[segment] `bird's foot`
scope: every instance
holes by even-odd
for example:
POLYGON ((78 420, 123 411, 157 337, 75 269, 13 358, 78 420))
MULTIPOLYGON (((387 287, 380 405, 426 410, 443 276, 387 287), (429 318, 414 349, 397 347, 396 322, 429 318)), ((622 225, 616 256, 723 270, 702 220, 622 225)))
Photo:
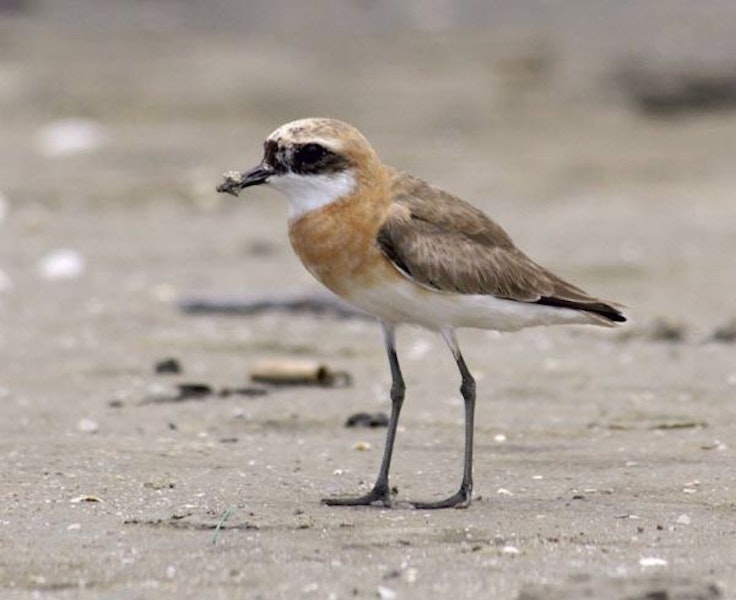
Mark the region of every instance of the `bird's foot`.
POLYGON ((388 508, 391 504, 390 492, 388 486, 380 486, 376 485, 370 492, 362 496, 354 497, 337 497, 325 498, 320 501, 327 506, 367 506, 382 505, 388 508))
POLYGON ((469 507, 471 503, 471 491, 470 487, 462 486, 457 493, 447 498, 441 500, 424 502, 420 501, 412 501, 411 504, 417 509, 423 509, 430 510, 434 509, 453 508, 461 509, 469 507))

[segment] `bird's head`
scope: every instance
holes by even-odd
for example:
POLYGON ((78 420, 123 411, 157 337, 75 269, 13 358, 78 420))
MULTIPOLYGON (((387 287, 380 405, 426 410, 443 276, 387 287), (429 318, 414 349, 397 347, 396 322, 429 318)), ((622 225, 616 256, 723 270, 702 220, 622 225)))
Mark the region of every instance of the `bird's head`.
POLYGON ((376 168, 380 168, 379 159, 368 142, 357 129, 341 121, 324 118, 308 118, 291 122, 281 126, 268 136, 264 143, 264 155, 260 164, 250 170, 226 174, 224 183, 217 187, 217 191, 237 195, 240 190, 251 186, 267 184, 284 193, 290 200, 292 218, 322 207, 355 192, 357 186, 375 176, 376 168))

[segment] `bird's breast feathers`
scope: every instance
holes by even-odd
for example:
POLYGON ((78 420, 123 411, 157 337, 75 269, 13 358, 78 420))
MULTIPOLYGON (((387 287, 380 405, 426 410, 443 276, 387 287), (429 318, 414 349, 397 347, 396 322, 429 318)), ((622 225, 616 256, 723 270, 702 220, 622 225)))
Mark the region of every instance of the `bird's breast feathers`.
POLYGON ((376 242, 376 232, 382 221, 380 211, 376 205, 348 197, 304 214, 290 221, 289 238, 293 248, 308 271, 316 278, 334 292, 348 300, 357 288, 370 287, 380 280, 390 280, 401 277, 397 270, 385 259, 376 242))

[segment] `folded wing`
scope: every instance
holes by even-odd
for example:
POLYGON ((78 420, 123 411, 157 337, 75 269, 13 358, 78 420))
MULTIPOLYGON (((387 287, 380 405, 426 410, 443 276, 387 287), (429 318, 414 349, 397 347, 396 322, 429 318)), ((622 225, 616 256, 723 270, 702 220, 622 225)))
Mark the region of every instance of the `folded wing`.
POLYGON ((575 309, 595 314, 608 321, 626 321, 625 317, 613 306, 589 295, 581 289, 559 278, 530 259, 515 246, 505 231, 478 209, 456 197, 407 174, 395 172, 392 183, 395 200, 376 240, 382 252, 403 274, 420 284, 440 291, 464 294, 485 294, 509 300, 575 309))

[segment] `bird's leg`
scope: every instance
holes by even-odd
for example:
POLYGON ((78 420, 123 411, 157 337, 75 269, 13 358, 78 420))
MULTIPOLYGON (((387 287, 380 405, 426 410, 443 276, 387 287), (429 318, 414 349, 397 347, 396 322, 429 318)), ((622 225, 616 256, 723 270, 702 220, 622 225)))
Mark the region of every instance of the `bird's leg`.
POLYGON ((348 506, 371 505, 375 503, 380 503, 390 507, 389 471, 399 417, 404 398, 405 387, 396 352, 394 326, 382 322, 385 344, 392 377, 392 384, 390 393, 391 403, 391 410, 383 457, 377 479, 371 491, 360 497, 342 497, 326 498, 321 501, 325 504, 335 506, 348 506))
POLYGON ((464 400, 465 416, 465 443, 463 476, 461 484, 457 493, 443 500, 427 502, 412 502, 415 508, 421 509, 456 508, 466 508, 470 505, 473 484, 472 477, 473 449, 474 415, 476 391, 475 381, 468 368, 461 353, 453 330, 443 330, 442 334, 453 354, 460 372, 462 380, 460 390, 464 400))

